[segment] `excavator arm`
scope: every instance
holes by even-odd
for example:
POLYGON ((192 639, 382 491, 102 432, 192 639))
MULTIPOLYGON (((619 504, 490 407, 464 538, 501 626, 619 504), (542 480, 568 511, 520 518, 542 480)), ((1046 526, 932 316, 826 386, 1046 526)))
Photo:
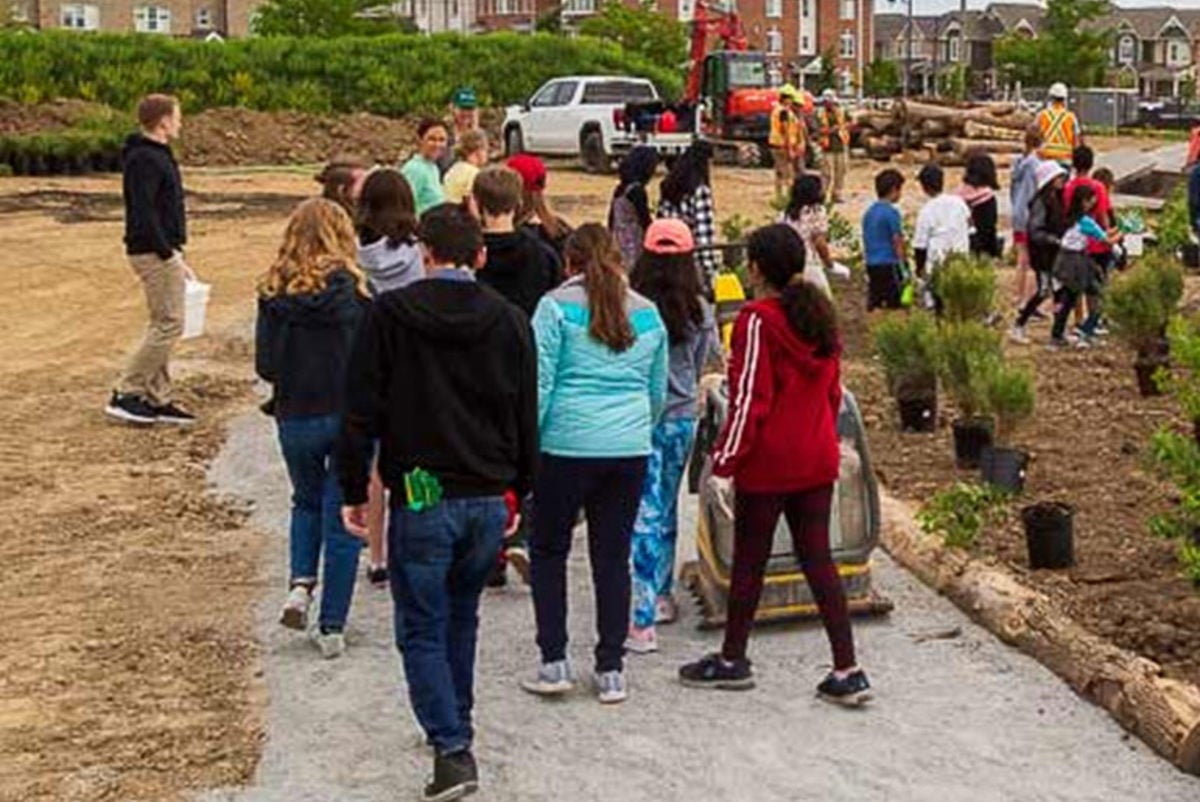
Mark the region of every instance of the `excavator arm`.
POLYGON ((712 4, 699 0, 697 1, 691 26, 690 66, 685 96, 686 102, 693 103, 699 101, 705 60, 708 52, 708 38, 715 34, 721 41, 721 49, 726 50, 744 51, 748 49, 748 43, 744 27, 736 11, 729 11, 712 4))

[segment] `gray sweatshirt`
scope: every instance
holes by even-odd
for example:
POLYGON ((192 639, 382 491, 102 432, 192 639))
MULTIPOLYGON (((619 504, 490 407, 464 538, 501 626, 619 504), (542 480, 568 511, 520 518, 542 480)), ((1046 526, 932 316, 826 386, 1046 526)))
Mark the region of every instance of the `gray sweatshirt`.
POLYGON ((691 325, 687 336, 681 343, 669 345, 669 367, 667 399, 663 414, 664 419, 696 418, 699 388, 704 366, 712 350, 718 346, 715 317, 711 306, 702 300, 704 311, 704 321, 699 327, 691 325))
POLYGON ((1011 213, 1013 232, 1024 233, 1028 231, 1028 223, 1031 203, 1037 192, 1036 171, 1041 162, 1036 153, 1024 156, 1014 163, 1012 170, 1011 193, 1012 209, 1011 213))
POLYGON ((362 245, 359 250, 358 261, 367 276, 371 288, 375 295, 404 287, 420 279, 425 277, 422 253, 416 242, 404 242, 395 247, 390 246, 387 238, 383 237, 367 245, 362 245))

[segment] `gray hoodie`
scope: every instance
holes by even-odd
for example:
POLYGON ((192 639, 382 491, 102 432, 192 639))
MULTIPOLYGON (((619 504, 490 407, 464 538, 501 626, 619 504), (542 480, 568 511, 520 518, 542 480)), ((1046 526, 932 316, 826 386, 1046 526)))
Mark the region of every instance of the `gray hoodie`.
POLYGON ((1019 233, 1026 233, 1029 229, 1030 206, 1034 197, 1037 193, 1036 171, 1041 161, 1035 153, 1026 155, 1014 163, 1012 170, 1011 193, 1012 209, 1011 214, 1013 231, 1019 233))
POLYGON ((416 242, 404 242, 395 247, 390 246, 388 238, 383 237, 369 244, 362 245, 359 250, 358 260, 361 267, 366 274, 372 290, 375 295, 404 287, 425 277, 422 253, 416 242))
POLYGON ((690 325, 687 336, 682 342, 669 345, 668 395, 663 414, 663 419, 696 418, 699 388, 704 366, 710 354, 719 344, 714 313, 710 305, 702 301, 704 312, 704 321, 700 326, 690 325))

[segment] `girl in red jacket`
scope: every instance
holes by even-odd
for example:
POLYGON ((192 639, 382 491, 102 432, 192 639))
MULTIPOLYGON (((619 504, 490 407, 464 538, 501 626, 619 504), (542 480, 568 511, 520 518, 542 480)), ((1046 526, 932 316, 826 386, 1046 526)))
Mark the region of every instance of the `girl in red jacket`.
POLYGON ((805 249, 794 231, 786 225, 773 225, 755 231, 748 240, 749 276, 756 300, 743 308, 734 326, 729 380, 731 399, 728 418, 713 454, 713 480, 718 499, 727 499, 734 484, 735 546, 723 650, 680 669, 681 682, 688 686, 738 690, 753 688, 754 680, 746 649, 779 516, 784 513, 793 537, 795 552, 816 600, 833 650, 834 670, 817 688, 821 697, 845 705, 860 705, 869 698, 866 674, 857 667, 844 590, 830 552, 828 525, 841 452, 836 427, 841 400, 840 375, 841 346, 834 307, 822 292, 802 279, 805 249))

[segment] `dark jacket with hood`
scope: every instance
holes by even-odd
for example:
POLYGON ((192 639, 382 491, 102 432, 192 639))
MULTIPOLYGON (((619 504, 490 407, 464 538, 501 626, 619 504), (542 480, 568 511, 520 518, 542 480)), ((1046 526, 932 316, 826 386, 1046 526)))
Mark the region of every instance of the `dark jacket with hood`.
POLYGON ((1047 188, 1037 193, 1031 203, 1028 224, 1029 249, 1031 267, 1038 272, 1048 274, 1052 273, 1061 245, 1061 239, 1068 227, 1060 192, 1047 188))
POLYGON ((730 402, 726 422, 713 453, 713 471, 717 476, 734 478, 737 490, 760 493, 793 493, 833 483, 839 477, 840 449, 836 426, 841 403, 840 354, 822 358, 816 355, 814 345, 797 337, 778 298, 749 302, 740 313, 734 325, 729 373, 730 402))
POLYGON ((533 234, 522 228, 510 233, 485 233, 484 238, 487 254, 486 266, 476 274, 479 281, 491 287, 510 302, 522 309, 528 318, 532 316, 540 299, 545 293, 561 284, 563 277, 560 265, 554 253, 533 234))
POLYGON ((139 134, 133 134, 127 140, 122 152, 123 194, 125 206, 125 242, 128 255, 138 255, 152 253, 165 260, 171 258, 174 252, 182 249, 187 240, 183 189, 178 165, 169 147, 139 134))
POLYGON ((271 409, 277 418, 329 415, 343 412, 345 375, 355 337, 369 309, 369 301, 358 292, 354 277, 343 269, 328 276, 326 288, 320 293, 277 296, 259 299, 256 329, 256 372, 264 380, 272 384, 274 393, 271 409))
POLYGON ((355 350, 349 372, 345 425, 338 451, 341 484, 347 505, 366 502, 368 470, 374 440, 380 440, 379 471, 396 505, 404 504, 404 474, 419 467, 439 478, 446 498, 499 496, 511 488, 523 497, 530 490, 538 451, 536 361, 529 324, 521 311, 462 271, 447 271, 377 298, 355 350))

